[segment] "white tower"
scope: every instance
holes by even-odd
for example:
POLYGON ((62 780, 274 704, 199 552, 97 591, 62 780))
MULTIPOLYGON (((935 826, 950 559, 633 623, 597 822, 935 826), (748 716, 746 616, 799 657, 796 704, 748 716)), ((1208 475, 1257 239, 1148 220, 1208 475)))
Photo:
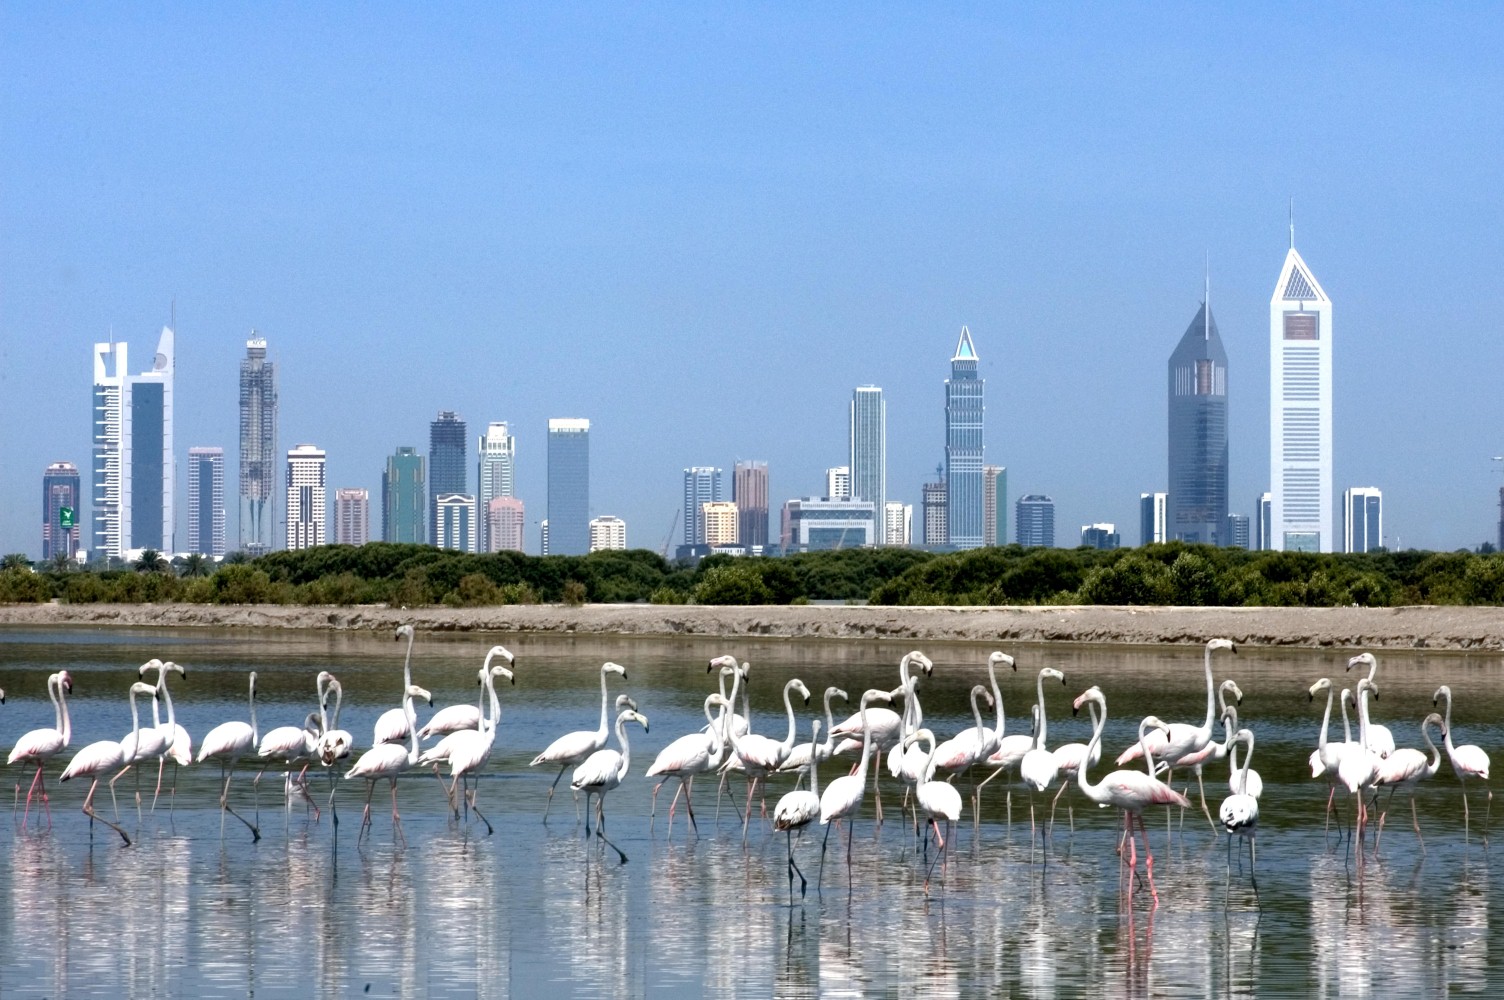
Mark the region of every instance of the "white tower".
POLYGON ((1292 223, 1291 244, 1270 303, 1271 359, 1271 536, 1267 541, 1273 550, 1334 551, 1333 516, 1332 381, 1332 303, 1294 247, 1292 223))
POLYGON ((309 444, 302 444, 287 452, 286 481, 286 549, 298 550, 326 544, 327 496, 325 473, 326 451, 309 444))

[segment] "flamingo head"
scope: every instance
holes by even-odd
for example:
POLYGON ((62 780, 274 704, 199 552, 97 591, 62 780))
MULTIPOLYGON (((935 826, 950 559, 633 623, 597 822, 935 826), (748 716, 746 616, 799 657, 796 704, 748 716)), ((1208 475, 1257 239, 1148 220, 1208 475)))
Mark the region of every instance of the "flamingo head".
POLYGON ((153 657, 141 665, 138 669, 138 677, 144 677, 149 670, 156 670, 160 673, 163 669, 163 661, 153 657))
POLYGON ((723 654, 712 658, 707 669, 707 673, 711 673, 718 667, 735 669, 738 664, 735 656, 730 654, 723 654))
POLYGON ((1064 675, 1062 672, 1054 668, 1045 667, 1041 669, 1039 677, 1043 678, 1058 679, 1064 687, 1066 683, 1064 675))
POLYGON ((1350 658, 1346 669, 1350 671, 1355 666, 1363 666, 1371 668, 1376 665, 1376 657, 1370 652, 1365 652, 1350 658))
POLYGON ((609 672, 618 674, 625 680, 627 677, 627 672, 625 667, 614 662, 608 661, 603 664, 601 669, 603 673, 609 672))
POLYGON ((629 709, 621 713, 619 720, 629 720, 636 721, 641 724, 646 734, 649 730, 649 723, 647 717, 639 713, 633 709, 629 709))
POLYGON ((863 707, 870 702, 877 701, 887 702, 891 703, 896 694, 901 694, 904 689, 898 689, 894 692, 873 689, 869 689, 862 694, 861 703, 863 707))
POLYGON ((1083 704, 1089 701, 1094 701, 1100 704, 1104 703, 1105 699, 1099 687, 1095 685, 1089 688, 1075 699, 1073 703, 1073 715, 1079 714, 1079 711, 1083 704))
POLYGON ((1006 664, 1011 668, 1016 671, 1017 667, 1013 657, 1006 653, 999 651, 995 651, 989 655, 988 662, 990 667, 994 667, 1000 664, 1006 664))
POLYGON ((1243 699, 1243 694, 1240 688, 1235 681, 1229 679, 1224 681, 1221 686, 1223 691, 1230 693, 1233 696, 1235 704, 1240 705, 1243 699))
POLYGON ((615 702, 615 707, 619 712, 626 709, 636 710, 637 706, 636 702, 629 696, 623 693, 618 695, 615 702))
POLYGON ((978 684, 973 686, 971 693, 973 697, 984 699, 989 707, 992 707, 994 703, 993 697, 985 685, 978 684))
POLYGON ((1438 688, 1433 696, 1433 708, 1438 706, 1441 699, 1445 696, 1450 706, 1451 698, 1451 693, 1448 685, 1443 685, 1438 688))
POLYGON ((513 672, 505 666, 497 665, 491 669, 493 676, 501 676, 506 678, 510 684, 515 685, 515 678, 513 672))
POLYGON ((792 689, 797 691, 801 694, 806 705, 809 703, 811 695, 809 690, 805 684, 797 678, 790 681, 788 686, 792 689))
POLYGON ((397 628, 394 639, 399 641, 405 637, 411 642, 414 637, 414 630, 412 624, 403 624, 397 628))
MULTIPOLYGON (((66 670, 59 672, 59 682, 65 694, 71 694, 72 690, 72 683, 71 674, 66 670)), ((3 697, 0 697, 0 703, 3 703, 3 697)))
POLYGON ((1317 695, 1322 692, 1329 690, 1331 686, 1331 682, 1329 678, 1321 678, 1308 688, 1309 700, 1314 701, 1317 695))
POLYGON ((503 646, 499 645, 494 645, 487 653, 484 663, 484 667, 489 668, 493 658, 500 657, 505 660, 508 664, 515 664, 515 660, 513 654, 503 646))
POLYGON ((825 694, 825 698, 828 704, 829 699, 833 697, 838 697, 843 701, 849 701, 849 697, 845 691, 833 686, 827 688, 825 694))
POLYGON ((424 701, 427 705, 432 706, 432 697, 429 691, 417 685, 410 685, 407 690, 407 695, 424 701))
POLYGON ((1236 654, 1236 647, 1232 640, 1224 638, 1215 638, 1208 641, 1206 645, 1206 650, 1209 655, 1212 651, 1224 649, 1232 652, 1236 654))
POLYGON ((932 661, 921 651, 915 650, 907 654, 903 658, 906 663, 916 664, 922 669, 925 674, 929 675, 933 673, 934 666, 932 661))

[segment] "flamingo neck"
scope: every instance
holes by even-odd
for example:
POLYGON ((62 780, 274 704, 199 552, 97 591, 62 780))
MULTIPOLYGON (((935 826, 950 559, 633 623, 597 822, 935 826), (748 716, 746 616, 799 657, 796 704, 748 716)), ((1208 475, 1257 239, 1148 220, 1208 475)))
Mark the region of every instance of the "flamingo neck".
POLYGON ((1325 751, 1328 745, 1328 730, 1333 700, 1333 692, 1331 687, 1327 687, 1327 700, 1321 729, 1318 740, 1318 750, 1325 751))
POLYGON ((788 723, 788 734, 783 743, 785 757, 792 748, 796 739, 796 722, 790 696, 793 685, 792 680, 785 685, 783 696, 786 708, 788 723))
POLYGON ((254 673, 249 683, 249 710, 251 722, 252 734, 252 743, 255 744, 259 743, 259 730, 257 725, 255 699, 255 686, 254 673))
POLYGON ((1100 716, 1093 710, 1094 727, 1092 736, 1088 742, 1085 758, 1077 770, 1077 781, 1079 789, 1087 796, 1095 801, 1104 801, 1100 794, 1101 782, 1093 786, 1087 776, 1088 766, 1094 752, 1100 747, 1105 721, 1105 703, 1093 698, 1088 703, 1093 706, 1100 706, 1101 710, 1100 716))
POLYGON ((1047 724, 1043 691, 1043 671, 1037 676, 1037 702, 1038 710, 1034 746, 1041 749, 1046 745, 1047 724))
POLYGON ((620 762, 618 769, 618 780, 624 778, 629 771, 630 759, 630 745, 626 727, 628 716, 626 712, 618 717, 616 725, 616 736, 621 747, 620 762))
POLYGON ((1216 704, 1216 687, 1213 675, 1211 661, 1211 650, 1208 646, 1204 653, 1204 665, 1207 693, 1206 716, 1202 730, 1208 737, 1212 729, 1216 704))
POLYGON ((66 692, 61 678, 59 678, 57 687, 60 722, 59 730, 63 738, 63 744, 66 748, 71 743, 71 722, 66 701, 66 692))
MULTIPOLYGON (((818 738, 818 726, 812 735, 810 765, 810 788, 817 802, 820 795, 817 770, 819 757, 818 748, 815 742, 818 738)), ((827 744, 831 738, 827 729, 827 744)))
POLYGON ((597 732, 598 745, 605 740, 608 730, 608 705, 607 670, 602 668, 600 677, 601 689, 601 702, 600 719, 597 732))
POLYGON ((1246 735, 1246 745, 1245 754, 1239 774, 1239 794, 1247 794, 1247 782, 1254 745, 1254 736, 1251 730, 1243 730, 1246 735))
POLYGON ((1443 687, 1446 704, 1445 719, 1443 733, 1443 741, 1449 755, 1455 754, 1455 747, 1452 732, 1452 696, 1449 687, 1443 687))
POLYGON ((1349 690, 1344 690, 1341 705, 1342 718, 1344 730, 1344 743, 1352 743, 1349 715, 1348 710, 1348 701, 1351 696, 1349 690))
POLYGON ((996 665, 990 658, 988 666, 991 690, 995 700, 995 726, 996 738, 1001 740, 1004 730, 1004 709, 1002 693, 996 678, 996 665))

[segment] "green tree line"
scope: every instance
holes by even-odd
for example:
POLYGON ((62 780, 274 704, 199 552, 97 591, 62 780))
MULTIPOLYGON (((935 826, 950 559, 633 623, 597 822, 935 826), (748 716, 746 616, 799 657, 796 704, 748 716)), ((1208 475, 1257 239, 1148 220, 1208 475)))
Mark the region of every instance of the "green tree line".
POLYGON ((248 559, 237 553, 217 566, 197 556, 172 563, 150 551, 128 566, 101 570, 77 568, 64 559, 32 566, 22 555, 0 560, 0 602, 139 603, 154 602, 485 606, 534 603, 792 604, 818 600, 900 605, 1094 604, 1278 606, 1393 606, 1411 604, 1504 604, 1504 554, 1489 552, 1381 552, 1358 555, 1259 552, 1175 543, 1112 551, 998 547, 939 554, 897 548, 845 550, 760 558, 709 557, 692 567, 672 563, 647 550, 598 552, 585 556, 527 556, 519 553, 471 554, 412 544, 371 543, 360 547, 333 545, 248 559))

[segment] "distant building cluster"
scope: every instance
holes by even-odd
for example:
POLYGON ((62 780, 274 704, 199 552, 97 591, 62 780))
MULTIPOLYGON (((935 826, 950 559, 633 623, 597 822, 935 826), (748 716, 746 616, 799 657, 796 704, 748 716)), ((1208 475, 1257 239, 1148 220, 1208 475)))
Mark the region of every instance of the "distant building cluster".
MULTIPOLYGON (((887 402, 879 385, 857 385, 850 398, 845 454, 826 470, 822 493, 786 500, 772 531, 768 463, 737 459, 728 478, 714 462, 684 467, 680 503, 659 552, 692 559, 715 552, 752 554, 879 546, 916 546, 946 551, 1007 544, 1055 546, 1054 499, 1041 491, 1009 497, 1009 467, 986 457, 985 384, 973 335, 962 326, 943 384, 943 445, 933 479, 919 484, 917 505, 894 499, 887 479, 887 402)), ((1258 549, 1329 552, 1335 550, 1332 435, 1333 302, 1294 246, 1294 229, 1270 302, 1270 483, 1248 515, 1230 510, 1229 400, 1233 382, 1208 291, 1168 359, 1166 488, 1140 493, 1138 545, 1177 541, 1258 549)), ((528 512, 516 494, 518 454, 510 423, 493 420, 474 438, 459 413, 442 409, 431 423, 427 451, 400 444, 385 459, 374 513, 369 489, 344 487, 333 490, 333 535, 326 531, 331 501, 324 449, 305 443, 280 453, 277 369, 264 338, 253 331, 239 366, 239 442, 235 547, 249 554, 333 543, 359 545, 377 539, 480 553, 524 550, 528 512)), ((130 558, 147 549, 222 559, 228 551, 226 452, 220 445, 187 448, 186 539, 176 535, 178 475, 174 429, 175 333, 164 326, 149 364, 132 370, 126 342, 94 345, 93 431, 87 512, 78 464, 55 461, 43 473, 43 559, 130 558)), ((556 417, 547 422, 545 506, 535 524, 542 553, 568 556, 626 547, 626 523, 614 515, 592 515, 589 419, 556 417)), ((1385 547, 1381 491, 1372 486, 1350 488, 1341 496, 1342 552, 1369 552, 1385 547)), ((1122 544, 1116 523, 1083 524, 1079 544, 1106 549, 1122 544)), ((1504 549, 1504 493, 1500 490, 1499 545, 1504 549)))

